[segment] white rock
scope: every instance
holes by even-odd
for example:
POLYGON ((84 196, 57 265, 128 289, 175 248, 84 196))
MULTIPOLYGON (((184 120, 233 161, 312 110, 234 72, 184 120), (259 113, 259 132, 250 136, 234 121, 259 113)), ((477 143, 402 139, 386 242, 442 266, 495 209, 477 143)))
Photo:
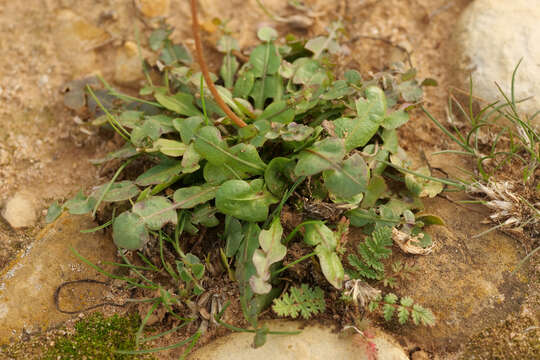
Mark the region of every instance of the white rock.
POLYGON ((9 223, 12 228, 16 229, 33 226, 37 220, 37 213, 33 199, 27 195, 21 193, 17 193, 6 202, 1 216, 9 223))
MULTIPOLYGON (((191 360, 204 360, 208 359, 219 360, 349 360, 363 360, 367 359, 364 349, 363 344, 354 342, 351 337, 333 333, 331 328, 318 325, 305 327, 299 335, 268 335, 266 344, 256 349, 252 348, 253 338, 253 333, 232 333, 217 340, 191 354, 187 359, 191 360)), ((378 331, 373 342, 378 346, 378 360, 407 360, 408 357, 395 341, 385 334, 378 331)), ((299 322, 279 321, 271 321, 266 323, 272 331, 289 331, 298 330, 303 324, 299 322)))
MULTIPOLYGON (((517 100, 532 96, 536 97, 519 105, 519 110, 530 116, 540 109, 540 2, 536 0, 474 0, 462 14, 458 22, 454 39, 458 49, 457 63, 462 73, 469 74, 472 70, 474 94, 490 102, 502 98, 494 82, 496 81, 506 93, 510 94, 512 73, 520 59, 524 59, 518 69, 515 86, 517 100)), ((540 126, 540 116, 536 116, 535 123, 540 126)), ((468 89, 468 81, 461 85, 468 89)))

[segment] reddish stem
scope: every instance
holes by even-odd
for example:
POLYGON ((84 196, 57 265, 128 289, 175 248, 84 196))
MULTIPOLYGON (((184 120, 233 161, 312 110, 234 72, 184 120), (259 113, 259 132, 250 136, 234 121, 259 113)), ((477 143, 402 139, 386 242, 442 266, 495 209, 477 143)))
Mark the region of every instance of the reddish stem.
POLYGON ((206 64, 204 60, 202 45, 200 35, 197 13, 197 7, 196 0, 191 0, 192 24, 192 31, 195 42, 197 60, 206 83, 210 91, 218 105, 233 122, 240 127, 245 127, 247 124, 232 111, 223 100, 219 94, 211 78, 206 64))

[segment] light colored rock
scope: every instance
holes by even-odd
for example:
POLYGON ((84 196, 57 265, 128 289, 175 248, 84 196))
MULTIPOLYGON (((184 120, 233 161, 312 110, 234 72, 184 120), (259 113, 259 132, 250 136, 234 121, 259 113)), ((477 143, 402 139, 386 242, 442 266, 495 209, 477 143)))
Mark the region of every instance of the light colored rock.
MULTIPOLYGON (((116 249, 110 239, 98 233, 83 234, 79 231, 97 226, 84 216, 71 216, 64 214, 53 224, 45 228, 30 246, 20 251, 17 257, 0 272, 0 345, 19 339, 24 330, 28 333, 34 333, 59 325, 64 321, 76 316, 62 313, 56 310, 53 296, 57 287, 66 281, 85 279, 105 280, 101 275, 77 258, 69 249, 74 249, 88 260, 111 271, 111 266, 103 266, 102 262, 115 260, 116 249)), ((59 297, 61 309, 75 311, 104 301, 104 294, 108 291, 107 287, 99 284, 80 283, 64 288, 59 297)))
POLYGON ((0 165, 6 165, 10 163, 10 156, 9 152, 3 149, 0 149, 0 165))
MULTIPOLYGON (((521 58, 523 59, 516 76, 515 88, 517 100, 532 96, 536 97, 519 105, 519 109, 526 114, 531 115, 540 109, 540 3, 536 0, 475 0, 462 14, 457 26, 454 39, 456 43, 458 55, 456 63, 461 73, 467 76, 472 72, 474 90, 474 94, 491 102, 502 98, 494 82, 498 83, 506 94, 510 94, 512 73, 521 58)), ((464 88, 468 89, 468 78, 460 79, 464 88)), ((536 117, 535 124, 540 126, 540 117, 536 117)))
POLYGON ((134 42, 128 41, 122 47, 118 48, 115 61, 115 66, 114 81, 123 85, 129 85, 143 78, 143 75, 141 61, 138 52, 137 46, 134 42))
POLYGON ((54 28, 56 46, 59 53, 59 57, 71 64, 75 75, 76 76, 84 75, 95 70, 96 56, 94 49, 103 45, 111 40, 111 35, 104 30, 90 23, 82 17, 70 10, 60 10, 56 15, 56 25, 54 28))
MULTIPOLYGON (((353 341, 351 336, 346 336, 334 333, 330 327, 323 327, 319 325, 304 327, 299 335, 268 335, 266 345, 256 349, 252 348, 253 338, 253 333, 232 333, 217 340, 191 354, 187 359, 191 360, 205 360, 209 359, 218 360, 338 360, 363 360, 367 358, 362 347, 353 341)), ((405 360, 409 358, 397 343, 387 334, 377 331, 374 341, 378 349, 378 360, 405 360)), ((266 323, 272 331, 292 331, 300 329, 304 323, 299 322, 279 321, 271 321, 266 323)))
POLYGON ((164 17, 168 15, 170 6, 170 0, 136 0, 136 4, 138 9, 143 15, 149 18, 160 17, 164 17))
POLYGON ((10 225, 13 229, 18 229, 31 226, 35 224, 37 220, 37 212, 34 200, 30 196, 23 193, 16 193, 15 195, 6 201, 2 212, 2 216, 10 225))

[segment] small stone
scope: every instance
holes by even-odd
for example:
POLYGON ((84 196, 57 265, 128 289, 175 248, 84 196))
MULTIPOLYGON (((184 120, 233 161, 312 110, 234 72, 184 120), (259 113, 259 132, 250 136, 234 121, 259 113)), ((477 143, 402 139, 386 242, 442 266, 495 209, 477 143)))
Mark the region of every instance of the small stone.
MULTIPOLYGON (((522 113, 530 116, 540 109, 540 59, 540 6, 535 2, 524 0, 503 1, 499 0, 476 0, 470 4, 462 14, 458 22, 454 38, 457 49, 456 67, 463 77, 460 82, 464 88, 469 89, 469 74, 472 74, 474 95, 484 99, 489 103, 503 98, 494 82, 497 82, 505 93, 510 97, 512 73, 522 58, 522 62, 517 72, 515 84, 515 100, 533 96, 535 97, 519 104, 518 108, 522 113)), ((540 116, 534 119, 536 125, 540 127, 540 116)))
POLYGON ((54 37, 59 54, 59 57, 70 63, 76 75, 82 75, 95 71, 96 63, 96 57, 94 49, 105 44, 111 40, 111 35, 104 30, 90 23, 82 17, 69 10, 62 10, 57 13, 56 20, 56 26, 54 26, 54 37))
POLYGON ((414 352, 411 357, 411 360, 428 360, 430 359, 429 354, 424 351, 420 350, 414 352))
POLYGON ((142 14, 148 18, 163 17, 167 16, 169 12, 170 4, 170 0, 136 0, 137 7, 142 14))
POLYGON ((33 199, 22 193, 17 193, 5 203, 2 213, 2 217, 9 223, 12 228, 17 229, 33 226, 37 220, 37 213, 33 199))
POLYGON ((0 149, 0 165, 6 165, 10 163, 10 156, 9 152, 3 149, 0 149))
POLYGON ((114 79, 118 84, 125 85, 129 85, 142 79, 143 77, 142 67, 137 46, 134 42, 128 41, 121 47, 117 51, 115 62, 115 68, 114 79))
MULTIPOLYGON (((364 348, 359 348, 351 336, 341 336, 335 333, 328 327, 313 325, 303 327, 304 323, 291 321, 271 321, 264 323, 273 331, 293 331, 302 329, 300 334, 291 336, 268 335, 266 344, 256 349, 253 348, 253 334, 244 332, 234 333, 222 337, 190 354, 188 360, 201 360, 205 359, 222 360, 280 359, 287 360, 299 359, 322 360, 343 360, 347 359, 364 360, 373 358, 365 352, 364 348)), ((375 336, 373 342, 378 349, 377 360, 405 360, 409 358, 395 340, 381 331, 375 329, 375 336)))

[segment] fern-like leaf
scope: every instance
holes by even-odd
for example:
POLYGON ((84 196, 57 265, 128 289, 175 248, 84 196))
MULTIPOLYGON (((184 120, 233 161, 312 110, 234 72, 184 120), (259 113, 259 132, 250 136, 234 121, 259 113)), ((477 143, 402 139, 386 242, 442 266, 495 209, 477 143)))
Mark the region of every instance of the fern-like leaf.
POLYGON ((366 239, 363 243, 359 243, 357 247, 357 251, 361 258, 353 254, 349 255, 348 259, 351 266, 355 269, 357 277, 380 280, 384 277, 384 264, 379 260, 389 257, 391 253, 392 239, 392 232, 391 227, 384 226, 382 227, 377 227, 373 232, 371 236, 366 239))
POLYGON ((414 324, 417 325, 421 323, 428 326, 433 326, 435 322, 434 316, 432 312, 428 309, 424 308, 418 304, 414 304, 412 309, 412 313, 411 313, 414 324))
POLYGON ((351 253, 348 257, 348 262, 354 269, 353 273, 351 274, 353 278, 358 278, 362 277, 370 279, 377 280, 381 277, 381 273, 375 270, 366 264, 357 256, 351 253))
POLYGON ((397 315, 398 317, 398 322, 402 325, 406 323, 409 317, 409 312, 405 307, 401 306, 398 309, 397 315))
POLYGON ((296 319, 300 314, 305 320, 324 311, 326 306, 323 291, 319 287, 311 288, 306 284, 302 284, 301 287, 292 287, 289 292, 282 295, 281 298, 274 299, 272 308, 275 313, 280 316, 289 316, 296 319))
POLYGON ((384 226, 382 227, 377 227, 373 232, 370 238, 366 239, 365 243, 368 248, 375 258, 379 259, 383 259, 388 258, 391 254, 391 249, 388 247, 391 247, 393 242, 392 235, 392 231, 391 227, 384 226))

